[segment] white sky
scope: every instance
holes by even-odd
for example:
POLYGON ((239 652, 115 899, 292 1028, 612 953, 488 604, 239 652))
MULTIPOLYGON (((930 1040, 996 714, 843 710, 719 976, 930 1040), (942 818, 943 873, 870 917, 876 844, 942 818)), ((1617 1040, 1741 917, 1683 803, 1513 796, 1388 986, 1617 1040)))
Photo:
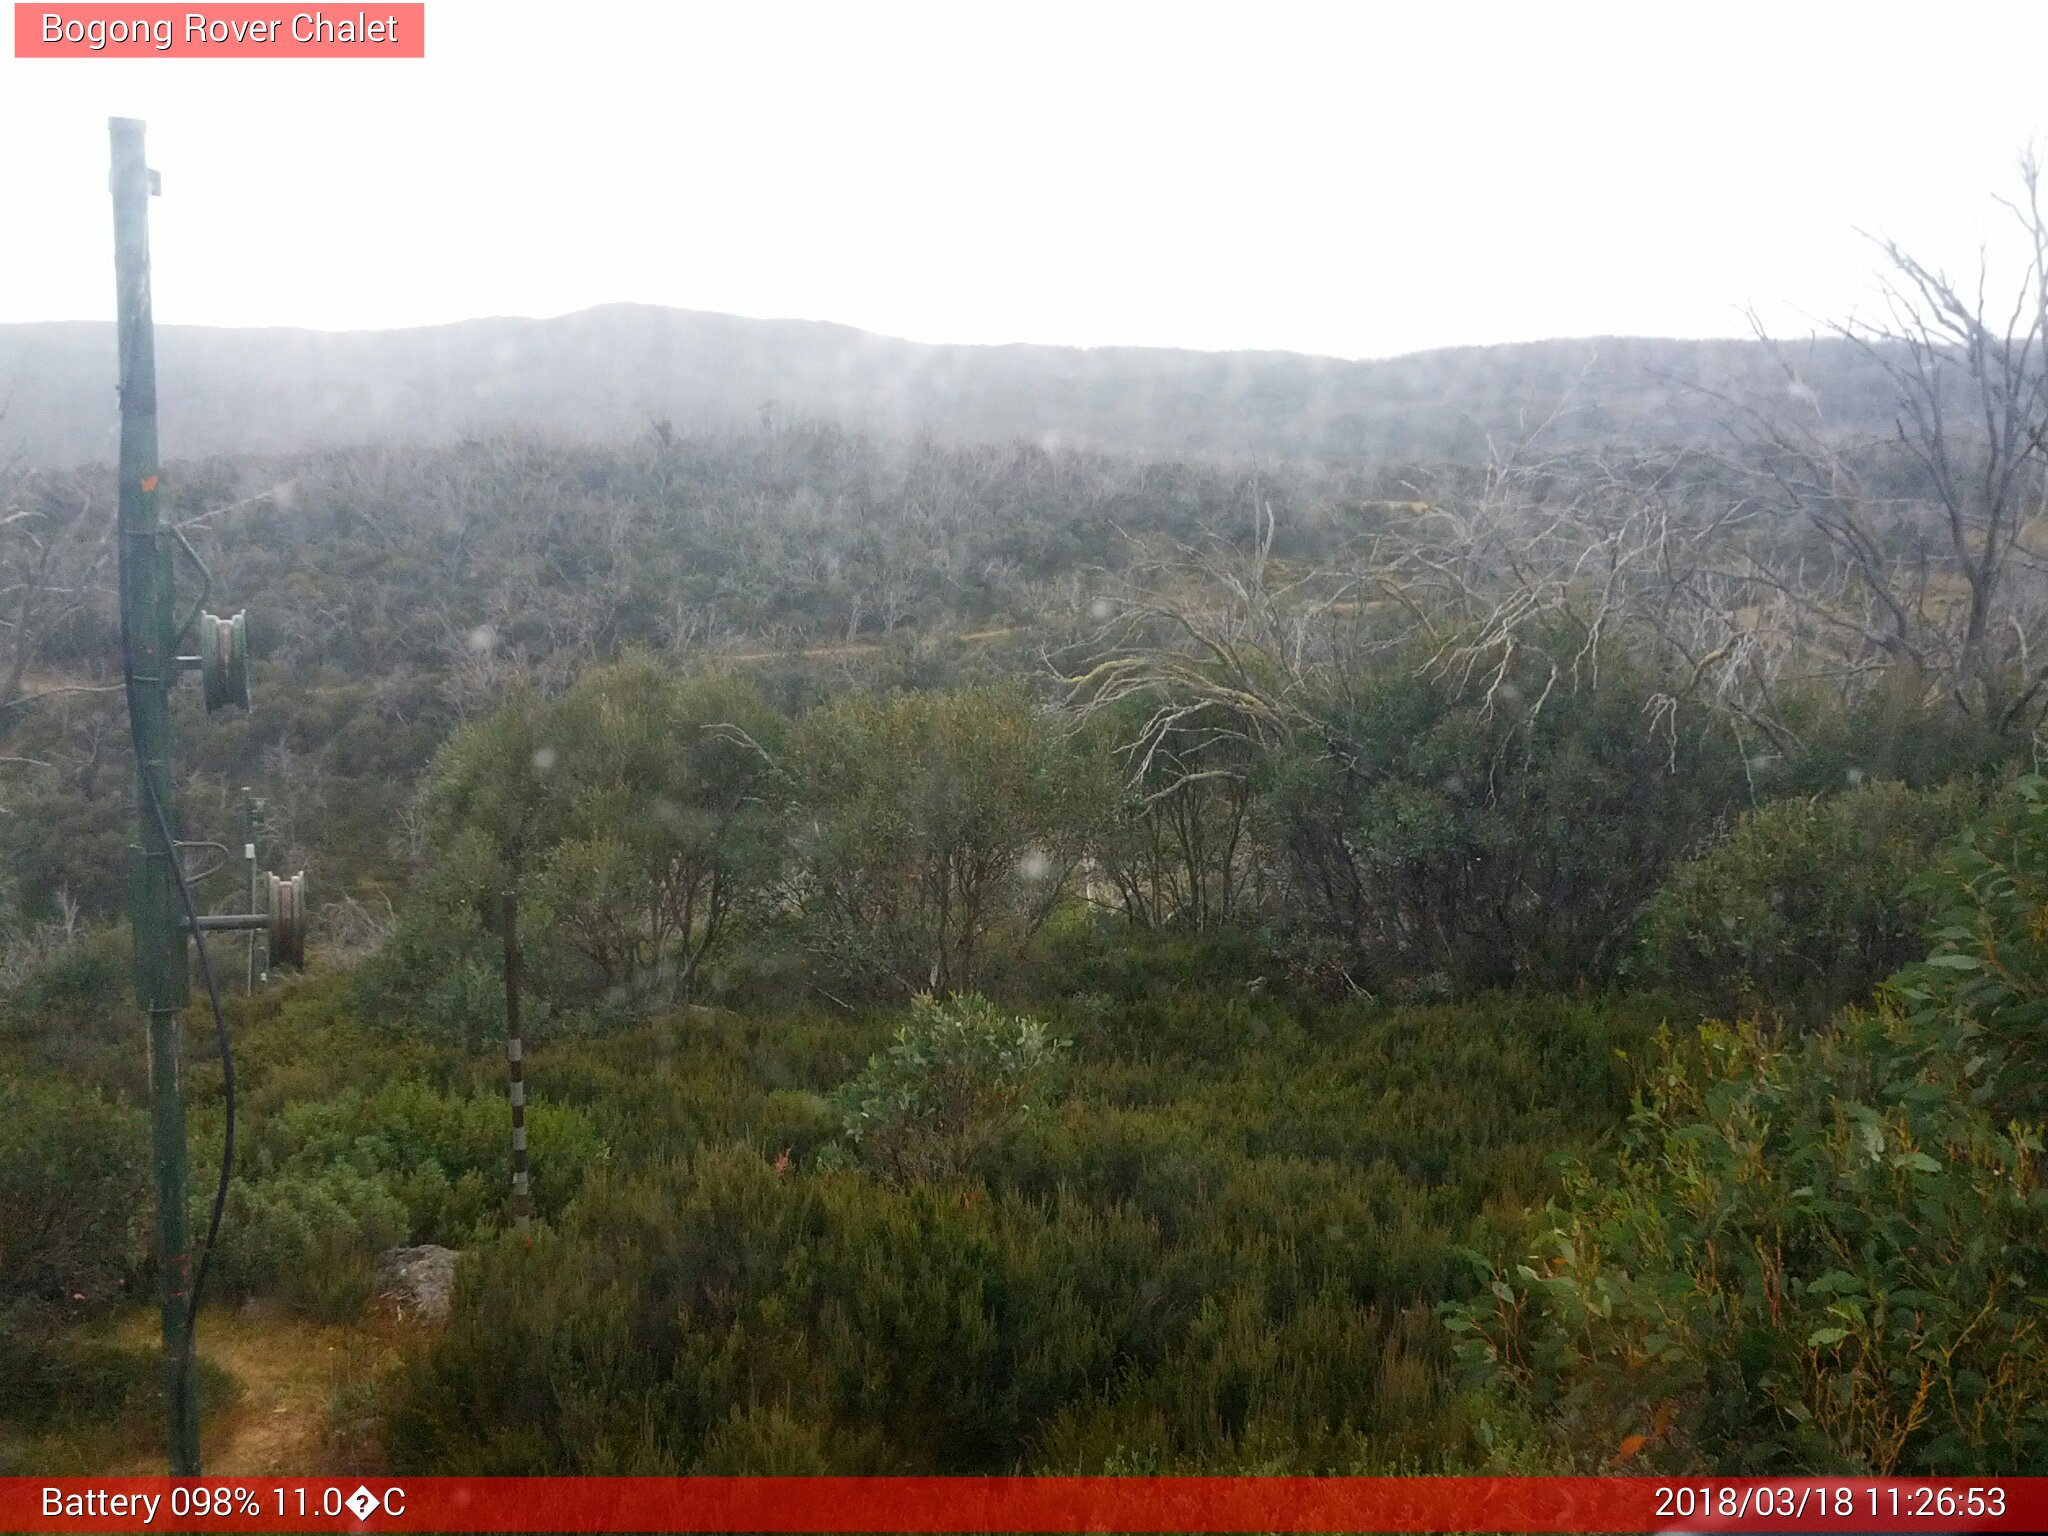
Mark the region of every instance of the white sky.
POLYGON ((339 329, 432 323, 489 314, 552 315, 620 299, 751 315, 830 319, 919 340, 1258 347, 1372 357, 1443 345, 1593 334, 1740 335, 1749 302, 1784 330, 1855 305, 1874 263, 1854 227, 1878 228, 1948 263, 1972 263, 2022 142, 2048 139, 2048 4, 1707 4, 1199 3, 947 4, 429 0, 425 61, 0 60, 0 321, 111 316, 106 116, 145 116, 166 195, 152 206, 160 321, 339 329))

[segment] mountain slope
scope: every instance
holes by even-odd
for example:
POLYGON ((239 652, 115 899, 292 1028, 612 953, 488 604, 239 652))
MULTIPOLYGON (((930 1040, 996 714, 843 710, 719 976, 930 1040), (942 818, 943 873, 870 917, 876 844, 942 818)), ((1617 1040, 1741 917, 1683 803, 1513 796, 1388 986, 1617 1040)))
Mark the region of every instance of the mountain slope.
MULTIPOLYGON (((1580 340, 1441 350, 1381 361, 1346 361, 1290 353, 917 344, 821 322, 753 319, 635 305, 612 305, 551 319, 489 319, 413 329, 347 333, 164 326, 157 329, 163 442, 167 458, 391 441, 443 441, 481 430, 519 427, 584 438, 637 431, 662 418, 685 430, 754 420, 764 413, 971 442, 1035 437, 1157 454, 1272 454, 1403 459, 1472 458, 1554 416, 1545 439, 1558 444, 1695 440, 1715 432, 1719 408, 1698 389, 1786 400, 1785 382, 1761 345, 1748 341, 1580 340)), ((0 325, 0 443, 44 464, 110 459, 116 430, 114 334, 106 322, 0 325)), ((1853 429, 1882 426, 1887 398, 1879 371, 1844 343, 1825 340, 1796 348, 1802 372, 1834 422, 1853 429)))

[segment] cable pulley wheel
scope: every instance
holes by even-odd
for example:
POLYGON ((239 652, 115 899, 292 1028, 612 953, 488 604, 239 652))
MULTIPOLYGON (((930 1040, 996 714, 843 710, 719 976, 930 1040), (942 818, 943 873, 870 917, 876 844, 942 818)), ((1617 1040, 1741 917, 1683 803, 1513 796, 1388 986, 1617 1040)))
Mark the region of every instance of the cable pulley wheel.
POLYGON ((226 618, 203 612, 197 620, 202 691, 205 707, 209 713, 231 706, 249 708, 248 652, 245 611, 226 618))
POLYGON ((305 875, 302 871, 290 877, 267 875, 268 907, 268 948, 270 963, 274 968, 304 968, 306 932, 309 918, 305 875))

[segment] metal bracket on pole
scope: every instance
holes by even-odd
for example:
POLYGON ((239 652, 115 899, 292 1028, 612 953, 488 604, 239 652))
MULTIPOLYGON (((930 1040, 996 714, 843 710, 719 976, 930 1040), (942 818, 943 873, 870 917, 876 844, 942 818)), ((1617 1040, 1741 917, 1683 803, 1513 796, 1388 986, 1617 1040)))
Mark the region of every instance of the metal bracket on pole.
POLYGON ((265 934, 272 964, 296 969, 304 966, 307 919, 307 890, 305 873, 301 871, 287 878, 273 873, 262 878, 268 895, 265 911, 246 913, 201 915, 196 926, 198 933, 248 931, 265 934))

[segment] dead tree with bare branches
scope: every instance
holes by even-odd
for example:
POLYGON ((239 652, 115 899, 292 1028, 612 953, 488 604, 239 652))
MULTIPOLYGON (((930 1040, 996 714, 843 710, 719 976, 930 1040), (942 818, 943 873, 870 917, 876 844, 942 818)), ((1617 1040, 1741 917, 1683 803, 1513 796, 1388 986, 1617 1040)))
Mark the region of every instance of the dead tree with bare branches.
POLYGON ((1974 279, 1955 278, 1886 238, 1873 241, 1884 265, 1879 316, 1835 326, 1887 379, 1893 395, 1893 428, 1886 440, 1854 442, 1835 431, 1787 349, 1762 333, 1799 408, 1791 413, 1728 401, 1736 450, 1722 461, 1746 482, 1757 505, 1807 534, 1806 539, 1752 540, 1728 550, 1724 575, 1770 605, 1796 611, 1840 668, 1865 675, 1902 674, 1961 714, 1989 718, 1999 730, 2032 725, 2040 717, 2048 663, 2039 659, 2048 620, 2048 549, 2037 548, 2048 481, 2048 218, 2041 206, 2041 163, 2031 152, 2020 161, 2018 196, 2001 200, 2018 234, 2019 272, 2009 304, 1992 300, 1992 258, 1982 253, 1974 279))
POLYGON ((109 519, 97 510, 89 487, 79 478, 33 473, 0 463, 0 732, 5 732, 26 706, 45 697, 119 687, 80 677, 41 675, 51 639, 106 597, 110 560, 109 519))

